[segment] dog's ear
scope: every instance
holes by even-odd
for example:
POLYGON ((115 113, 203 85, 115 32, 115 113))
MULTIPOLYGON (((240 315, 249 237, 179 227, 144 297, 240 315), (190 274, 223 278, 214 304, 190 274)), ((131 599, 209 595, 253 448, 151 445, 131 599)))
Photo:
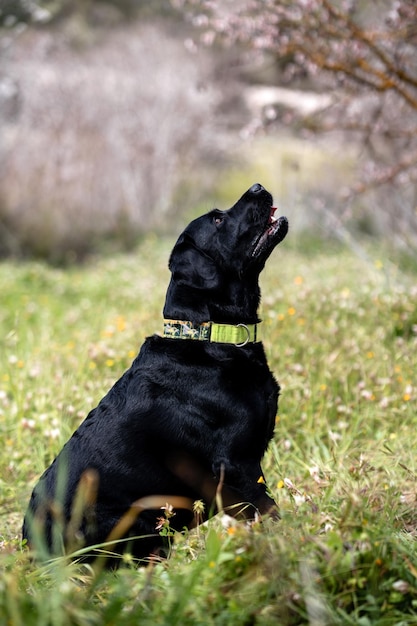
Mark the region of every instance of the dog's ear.
POLYGON ((192 238, 183 234, 178 240, 170 257, 169 266, 173 279, 177 285, 182 285, 196 289, 204 290, 209 289, 215 289, 219 287, 220 281, 219 270, 212 258, 199 248, 196 245, 192 238))

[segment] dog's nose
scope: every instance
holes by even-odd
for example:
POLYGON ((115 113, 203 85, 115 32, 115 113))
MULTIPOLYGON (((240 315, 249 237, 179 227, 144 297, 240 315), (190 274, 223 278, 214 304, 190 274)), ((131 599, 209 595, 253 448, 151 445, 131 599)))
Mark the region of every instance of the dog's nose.
POLYGON ((255 183, 250 189, 249 191, 252 193, 258 193, 265 189, 263 187, 261 184, 257 183, 255 183))

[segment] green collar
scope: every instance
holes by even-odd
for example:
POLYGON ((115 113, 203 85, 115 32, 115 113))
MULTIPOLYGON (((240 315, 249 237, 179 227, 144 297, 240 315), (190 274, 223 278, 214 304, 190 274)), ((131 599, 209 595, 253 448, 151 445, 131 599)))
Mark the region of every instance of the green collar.
POLYGON ((177 339, 186 339, 224 343, 233 344, 238 347, 242 347, 249 343, 255 343, 260 341, 259 330, 259 324, 241 324, 233 325, 210 322, 204 322, 200 324, 195 324, 189 321, 175 320, 164 320, 164 336, 177 339))

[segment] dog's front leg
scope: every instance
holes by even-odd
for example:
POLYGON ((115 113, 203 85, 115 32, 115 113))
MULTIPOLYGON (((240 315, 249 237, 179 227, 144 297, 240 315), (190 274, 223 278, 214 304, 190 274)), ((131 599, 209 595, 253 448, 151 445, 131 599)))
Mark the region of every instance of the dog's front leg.
POLYGON ((216 477, 218 506, 222 507, 231 515, 237 517, 254 518, 257 512, 262 515, 269 515, 276 519, 280 518, 277 504, 267 493, 267 488, 260 465, 256 463, 251 464, 245 463, 232 463, 226 458, 218 458, 213 465, 213 471, 216 477))
POLYGON ((185 451, 170 454, 166 460, 167 465, 171 472, 186 485, 194 490, 208 505, 209 509, 213 512, 225 509, 231 516, 252 519, 258 514, 265 515, 270 515, 276 519, 280 518, 277 505, 274 501, 266 492, 267 487, 259 463, 231 463, 226 456, 219 457, 212 463, 211 472, 207 466, 202 464, 193 456, 185 451))

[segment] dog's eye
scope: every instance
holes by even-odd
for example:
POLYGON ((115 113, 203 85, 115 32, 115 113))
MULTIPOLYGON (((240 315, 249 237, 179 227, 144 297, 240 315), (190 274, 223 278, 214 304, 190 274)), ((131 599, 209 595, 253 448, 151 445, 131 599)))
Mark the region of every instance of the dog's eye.
POLYGON ((213 221, 216 226, 218 226, 223 223, 224 217, 220 215, 216 215, 213 217, 213 221))

